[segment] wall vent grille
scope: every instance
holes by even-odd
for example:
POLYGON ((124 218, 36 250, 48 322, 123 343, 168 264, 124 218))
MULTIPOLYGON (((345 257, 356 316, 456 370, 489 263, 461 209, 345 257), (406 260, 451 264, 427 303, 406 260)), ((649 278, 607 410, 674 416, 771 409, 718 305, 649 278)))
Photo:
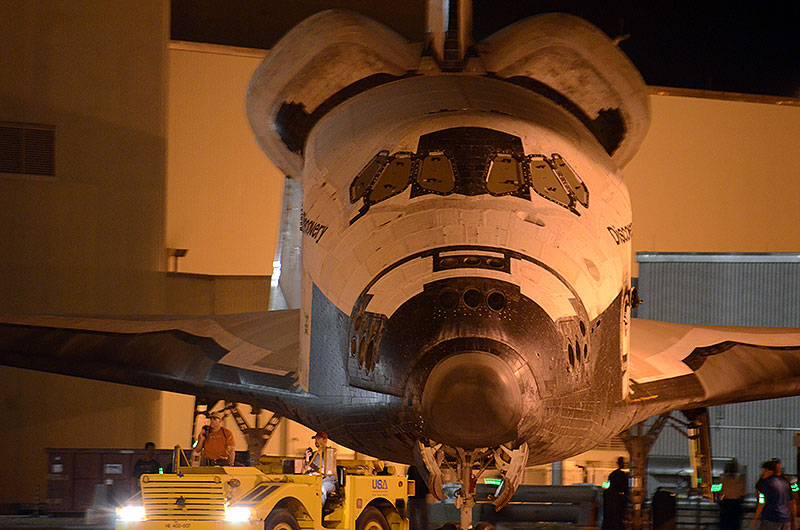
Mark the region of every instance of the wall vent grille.
POLYGON ((30 124, 18 124, 0 123, 0 173, 47 176, 55 176, 55 128, 51 126, 30 124))

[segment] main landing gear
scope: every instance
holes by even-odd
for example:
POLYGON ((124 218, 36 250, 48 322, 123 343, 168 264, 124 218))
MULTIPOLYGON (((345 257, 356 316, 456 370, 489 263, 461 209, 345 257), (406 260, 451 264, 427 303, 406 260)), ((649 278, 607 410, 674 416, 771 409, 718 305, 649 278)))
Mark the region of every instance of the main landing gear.
MULTIPOLYGON (((467 450, 429 441, 418 441, 414 451, 419 470, 427 476, 427 483, 431 494, 439 500, 445 500, 446 496, 442 488, 444 470, 453 471, 461 488, 456 494, 455 504, 460 511, 460 525, 462 530, 466 530, 472 527, 472 510, 475 504, 475 487, 480 476, 489 467, 493 465, 500 473, 503 479, 492 500, 495 509, 499 510, 506 506, 513 496, 522 479, 525 466, 528 459, 528 447, 525 442, 515 448, 504 444, 496 447, 467 450)), ((479 523, 475 529, 482 528, 487 524, 479 523)))

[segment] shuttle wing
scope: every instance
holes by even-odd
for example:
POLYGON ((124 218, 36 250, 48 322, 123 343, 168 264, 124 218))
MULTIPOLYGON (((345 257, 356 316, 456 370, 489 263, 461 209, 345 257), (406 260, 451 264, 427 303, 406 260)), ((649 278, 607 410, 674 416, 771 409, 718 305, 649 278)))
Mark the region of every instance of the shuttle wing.
POLYGON ((632 318, 628 375, 634 400, 662 400, 679 402, 679 406, 707 406, 800 394, 800 329, 697 326, 632 318))
POLYGON ((204 396, 246 401, 260 401, 259 396, 269 399, 275 393, 298 393, 294 376, 299 356, 299 309, 230 315, 221 315, 172 319, 143 317, 120 319, 56 316, 0 316, 0 364, 204 396))

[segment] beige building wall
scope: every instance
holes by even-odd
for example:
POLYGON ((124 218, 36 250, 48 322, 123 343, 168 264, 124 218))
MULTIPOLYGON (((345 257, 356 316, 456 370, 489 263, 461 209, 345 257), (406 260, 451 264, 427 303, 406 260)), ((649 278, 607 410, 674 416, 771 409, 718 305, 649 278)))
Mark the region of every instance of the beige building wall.
MULTIPOLYGON (((717 252, 798 252, 800 246, 800 99, 743 96, 744 101, 714 99, 702 91, 664 89, 677 95, 651 95, 653 118, 649 132, 639 152, 623 171, 633 206, 633 253, 646 251, 717 252)), ((638 266, 632 274, 638 276, 638 266)))
POLYGON ((168 247, 188 249, 187 255, 179 260, 179 270, 183 272, 225 275, 271 275, 279 229, 284 176, 266 157, 257 144, 250 128, 245 111, 245 96, 250 77, 265 56, 265 51, 204 44, 173 42, 170 46, 167 214, 166 242, 168 247))
POLYGON ((0 482, 0 504, 46 502, 47 469, 46 448, 73 448, 92 447, 111 448, 142 447, 147 440, 158 439, 159 426, 165 419, 160 408, 160 392, 120 385, 0 366, 0 437, 6 446, 13 449, 3 465, 3 476, 7 479, 0 482))
POLYGON ((0 224, 3 228, 3 243, 0 247, 0 303, 5 311, 27 312, 125 314, 152 311, 164 302, 159 270, 163 270, 164 178, 166 164, 166 39, 169 29, 167 0, 135 5, 100 1, 3 1, 0 5, 0 69, 0 121, 55 125, 56 149, 55 178, 0 177, 0 224))
MULTIPOLYGON (((163 0, 142 3, 81 0, 1 0, 0 11, 0 121, 40 124, 55 126, 55 178, 0 176, 0 313, 48 313, 113 314, 156 313, 163 311, 165 295, 163 286, 166 152, 167 52, 170 2, 163 0)), ((6 459, 0 489, 0 503, 33 502, 38 492, 44 500, 47 468, 44 447, 138 446, 159 433, 159 392, 3 367, 0 371, 0 437, 13 456, 6 459)))
MULTIPOLYGON (((244 114, 244 95, 249 77, 265 53, 216 46, 169 45, 168 1, 135 8, 90 1, 49 3, 36 1, 0 3, 4 46, 0 51, 2 70, 16 74, 0 78, 0 122, 48 124, 56 128, 56 177, 43 179, 0 174, 0 221, 5 238, 0 249, 0 312, 60 314, 204 314, 259 310, 267 308, 269 283, 278 232, 283 179, 255 144, 244 114), (204 275, 167 274, 167 247, 191 249, 179 269, 204 275)), ((45 500, 46 447, 141 447, 149 440, 161 447, 191 444, 193 397, 15 369, 0 366, 0 435, 18 450, 7 470, 17 480, 0 484, 0 504, 45 500)))

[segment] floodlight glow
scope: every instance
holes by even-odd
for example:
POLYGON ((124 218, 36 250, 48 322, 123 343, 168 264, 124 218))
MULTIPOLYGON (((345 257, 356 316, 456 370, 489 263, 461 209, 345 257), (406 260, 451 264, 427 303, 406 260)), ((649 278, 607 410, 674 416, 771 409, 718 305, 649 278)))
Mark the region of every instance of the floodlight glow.
POLYGON ((119 520, 127 522, 138 521, 144 521, 146 517, 144 506, 138 505, 127 505, 117 509, 117 515, 119 520))
POLYGON ((250 508, 244 507, 226 507, 225 520, 229 522, 239 523, 249 521, 252 515, 250 508))

